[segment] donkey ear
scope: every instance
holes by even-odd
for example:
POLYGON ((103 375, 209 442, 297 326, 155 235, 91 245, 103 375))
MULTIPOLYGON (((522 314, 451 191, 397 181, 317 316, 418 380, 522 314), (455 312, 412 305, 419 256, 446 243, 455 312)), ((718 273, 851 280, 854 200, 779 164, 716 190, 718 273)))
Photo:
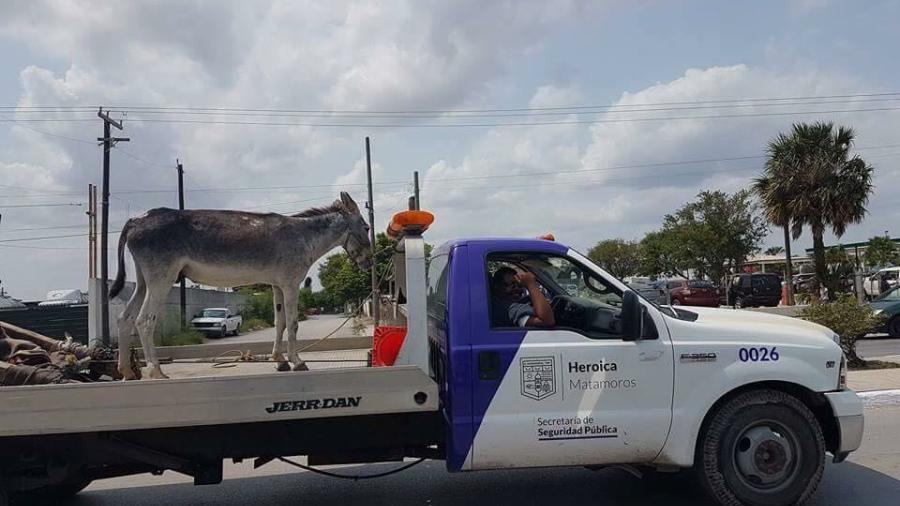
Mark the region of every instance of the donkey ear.
POLYGON ((359 209, 358 206, 352 198, 347 192, 340 192, 340 199, 343 205, 349 212, 354 213, 359 213, 359 209))

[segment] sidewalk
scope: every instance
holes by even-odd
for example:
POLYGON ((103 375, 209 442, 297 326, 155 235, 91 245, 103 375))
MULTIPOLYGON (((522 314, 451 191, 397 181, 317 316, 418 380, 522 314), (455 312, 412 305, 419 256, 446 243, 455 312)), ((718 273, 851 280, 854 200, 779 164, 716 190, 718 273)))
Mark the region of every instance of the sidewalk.
POLYGON ((889 390, 900 389, 900 368, 892 369, 869 370, 859 371, 848 371, 848 386, 853 390, 859 392, 877 390, 889 390))

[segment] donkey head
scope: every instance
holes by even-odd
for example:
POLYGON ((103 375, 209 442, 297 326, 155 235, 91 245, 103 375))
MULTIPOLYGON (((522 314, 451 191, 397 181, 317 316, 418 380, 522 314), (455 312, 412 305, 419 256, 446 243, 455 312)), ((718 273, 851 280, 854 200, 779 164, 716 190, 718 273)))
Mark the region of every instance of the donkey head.
POLYGON ((341 192, 340 196, 341 206, 341 212, 345 219, 348 227, 343 246, 352 261, 361 269, 366 270, 372 267, 372 260, 370 256, 370 250, 369 227, 362 215, 357 205, 347 192, 341 192))

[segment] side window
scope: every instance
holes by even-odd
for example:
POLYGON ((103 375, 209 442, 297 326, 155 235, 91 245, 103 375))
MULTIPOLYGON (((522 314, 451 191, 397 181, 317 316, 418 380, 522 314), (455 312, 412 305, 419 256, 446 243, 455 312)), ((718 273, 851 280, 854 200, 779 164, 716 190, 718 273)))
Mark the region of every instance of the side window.
POLYGON ((751 276, 747 275, 749 276, 746 276, 742 277, 742 287, 746 289, 750 289, 752 285, 751 284, 751 276))
POLYGON ((443 318, 447 307, 447 282, 449 262, 449 255, 446 254, 432 257, 427 272, 427 297, 426 302, 428 312, 443 318))
POLYGON ((542 297, 549 303, 555 322, 554 328, 575 330, 591 338, 606 338, 621 336, 620 316, 622 303, 622 294, 620 290, 578 263, 560 256, 532 253, 489 254, 486 267, 488 282, 491 322, 493 328, 515 328, 524 326, 528 315, 535 316, 534 296, 542 297), (532 293, 515 278, 516 273, 529 273, 535 277, 537 294, 532 293))
POLYGON ((667 283, 667 288, 670 290, 678 288, 682 285, 680 281, 670 281, 668 282, 667 283))

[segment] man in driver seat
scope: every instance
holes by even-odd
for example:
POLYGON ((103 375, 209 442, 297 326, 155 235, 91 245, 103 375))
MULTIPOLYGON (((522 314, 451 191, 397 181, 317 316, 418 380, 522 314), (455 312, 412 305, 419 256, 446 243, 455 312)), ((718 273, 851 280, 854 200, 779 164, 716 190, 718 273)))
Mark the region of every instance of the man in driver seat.
POLYGON ((501 267, 493 275, 491 281, 492 303, 492 325, 500 327, 516 326, 521 327, 551 327, 555 325, 555 319, 549 303, 543 295, 533 274, 529 272, 517 272, 513 269, 508 267, 501 267))

